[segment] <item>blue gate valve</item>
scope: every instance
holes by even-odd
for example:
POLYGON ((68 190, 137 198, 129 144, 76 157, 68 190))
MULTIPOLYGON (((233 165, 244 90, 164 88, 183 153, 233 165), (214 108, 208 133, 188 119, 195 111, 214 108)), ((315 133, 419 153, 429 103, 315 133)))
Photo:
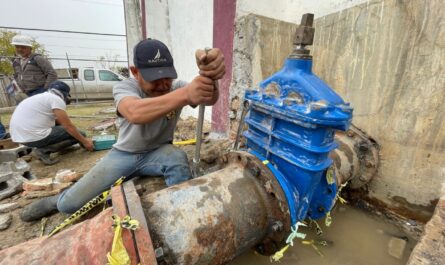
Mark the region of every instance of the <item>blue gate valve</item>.
POLYGON ((297 29, 294 41, 294 50, 286 60, 282 69, 260 83, 259 89, 246 90, 245 99, 249 101, 249 109, 245 121, 249 128, 243 133, 248 151, 258 157, 274 174, 281 186, 286 196, 290 213, 292 225, 307 218, 318 219, 323 217, 330 211, 334 204, 338 187, 331 165, 332 161, 329 157, 329 152, 338 147, 334 140, 335 130, 347 130, 352 120, 352 108, 322 80, 312 73, 312 58, 306 45, 312 45, 314 33, 313 22, 313 14, 304 14, 300 25, 297 29))

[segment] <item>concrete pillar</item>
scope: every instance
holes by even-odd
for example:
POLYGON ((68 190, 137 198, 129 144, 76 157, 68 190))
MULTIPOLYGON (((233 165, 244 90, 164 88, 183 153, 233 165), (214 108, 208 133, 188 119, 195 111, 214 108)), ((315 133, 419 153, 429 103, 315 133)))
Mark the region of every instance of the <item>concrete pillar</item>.
POLYGON ((226 74, 222 80, 220 80, 219 89, 220 97, 217 103, 213 106, 212 113, 212 132, 217 134, 226 135, 229 129, 229 119, 228 115, 229 107, 229 90, 232 78, 232 60, 233 48, 234 24, 236 9, 236 0, 214 0, 214 13, 213 36, 213 46, 221 49, 225 56, 226 70, 226 74))

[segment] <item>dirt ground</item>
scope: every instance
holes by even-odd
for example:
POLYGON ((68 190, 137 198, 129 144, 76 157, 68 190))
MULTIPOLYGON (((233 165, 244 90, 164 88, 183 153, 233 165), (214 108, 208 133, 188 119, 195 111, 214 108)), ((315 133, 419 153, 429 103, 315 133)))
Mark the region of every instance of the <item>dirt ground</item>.
MULTIPOLYGON (((17 209, 11 211, 13 218, 10 227, 0 232, 0 250, 49 233, 69 215, 56 213, 43 220, 28 223, 21 221, 19 214, 25 206, 36 199, 26 199, 20 193, 9 198, 1 200, 0 204, 16 202, 21 206, 17 209)), ((54 177, 57 171, 61 169, 70 169, 79 173, 84 174, 108 152, 107 150, 101 151, 89 152, 78 146, 74 146, 56 155, 61 161, 54 165, 46 166, 39 161, 34 159, 28 162, 31 167, 31 173, 38 178, 54 177)), ((100 132, 92 131, 92 126, 104 120, 114 118, 113 104, 111 103, 91 104, 76 106, 69 106, 68 112, 74 124, 82 130, 86 131, 89 137, 100 134, 100 132)), ((201 151, 201 157, 203 168, 209 168, 214 164, 217 157, 222 153, 226 151, 232 146, 232 142, 225 140, 209 140, 205 139, 201 151)), ((179 120, 175 136, 175 141, 180 141, 195 138, 196 119, 179 120)), ((143 179, 143 185, 147 192, 152 192, 163 188, 165 185, 162 178, 143 179)), ((178 146, 187 153, 190 162, 193 158, 195 147, 194 145, 184 145, 178 146)), ((2 122, 9 125, 10 114, 2 114, 2 122)), ((117 134, 117 130, 114 126, 105 131, 110 134, 117 134)), ((207 136, 210 129, 210 124, 205 124, 203 131, 207 136)))

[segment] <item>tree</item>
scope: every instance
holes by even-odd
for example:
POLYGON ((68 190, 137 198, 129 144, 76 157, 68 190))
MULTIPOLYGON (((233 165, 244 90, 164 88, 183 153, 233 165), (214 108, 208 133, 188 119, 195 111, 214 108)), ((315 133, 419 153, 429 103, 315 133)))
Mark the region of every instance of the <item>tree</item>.
MULTIPOLYGON (((11 43, 13 37, 19 33, 12 31, 0 30, 0 74, 4 74, 9 75, 13 74, 12 62, 15 56, 15 47, 11 43)), ((40 54, 44 56, 48 56, 48 53, 42 44, 38 43, 34 38, 32 44, 33 52, 40 54)))

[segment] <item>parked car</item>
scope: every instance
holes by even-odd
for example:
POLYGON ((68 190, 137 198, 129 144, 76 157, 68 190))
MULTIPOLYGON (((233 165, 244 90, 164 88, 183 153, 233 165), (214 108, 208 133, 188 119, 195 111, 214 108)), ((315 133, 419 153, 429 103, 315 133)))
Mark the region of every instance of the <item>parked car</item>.
POLYGON ((112 99, 112 89, 115 84, 125 79, 123 76, 108 69, 86 68, 71 68, 71 76, 68 68, 64 68, 62 69, 55 69, 58 75, 58 79, 69 85, 71 89, 71 95, 73 100, 80 99, 84 100, 87 99, 112 99))

